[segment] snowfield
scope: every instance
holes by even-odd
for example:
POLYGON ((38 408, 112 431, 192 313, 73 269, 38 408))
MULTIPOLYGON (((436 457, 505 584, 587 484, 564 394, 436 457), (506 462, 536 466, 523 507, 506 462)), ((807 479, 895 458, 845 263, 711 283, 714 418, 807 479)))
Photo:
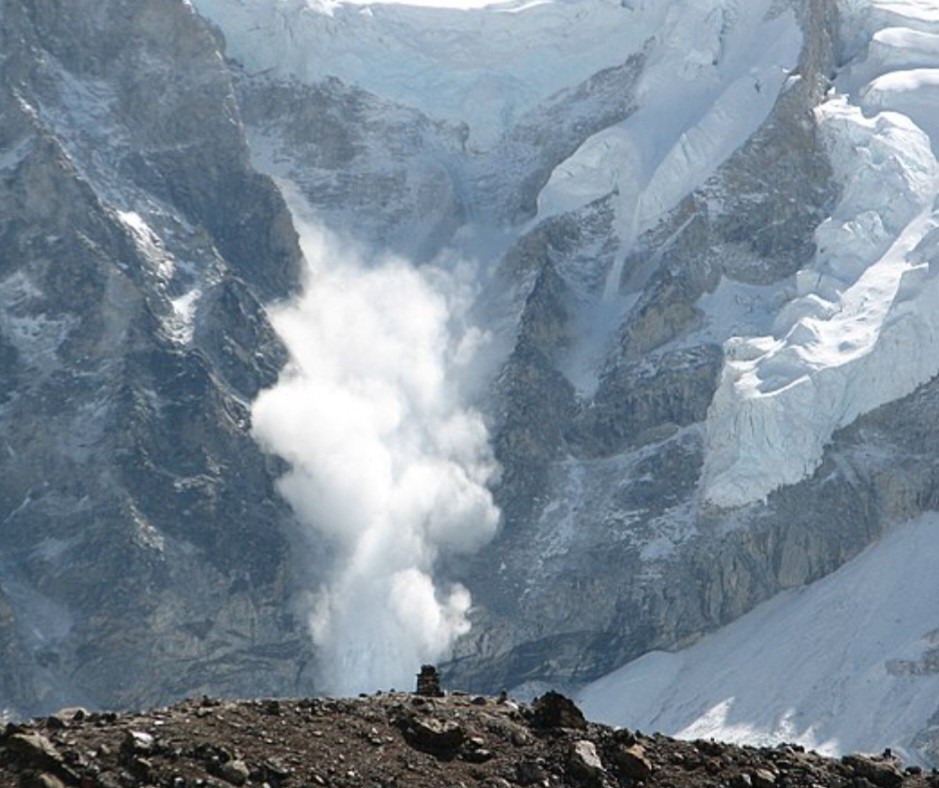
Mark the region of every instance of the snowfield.
POLYGON ((765 744, 794 741, 829 755, 860 751, 879 751, 889 745, 908 762, 923 761, 909 733, 927 728, 939 694, 939 672, 934 667, 939 647, 939 516, 931 515, 902 526, 841 569, 806 588, 786 592, 678 654, 652 652, 580 691, 579 700, 588 718, 647 731, 659 731, 691 739, 712 737, 736 743, 765 744))

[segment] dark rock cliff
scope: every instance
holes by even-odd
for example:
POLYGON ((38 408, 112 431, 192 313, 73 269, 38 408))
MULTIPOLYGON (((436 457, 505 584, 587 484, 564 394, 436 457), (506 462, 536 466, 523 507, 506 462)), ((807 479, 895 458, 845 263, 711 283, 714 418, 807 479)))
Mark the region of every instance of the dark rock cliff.
POLYGON ((210 31, 188 4, 180 1, 68 3, 31 1, 0 3, 0 358, 3 392, 0 407, 0 632, 0 694, 13 708, 37 713, 76 699, 92 704, 133 705, 154 702, 202 687, 219 692, 287 692, 311 685, 304 666, 309 658, 304 626, 289 613, 291 515, 272 487, 276 470, 250 439, 247 404, 262 386, 272 385, 286 357, 259 304, 288 293, 297 283, 300 254, 289 214, 275 185, 251 168, 229 74, 210 31))

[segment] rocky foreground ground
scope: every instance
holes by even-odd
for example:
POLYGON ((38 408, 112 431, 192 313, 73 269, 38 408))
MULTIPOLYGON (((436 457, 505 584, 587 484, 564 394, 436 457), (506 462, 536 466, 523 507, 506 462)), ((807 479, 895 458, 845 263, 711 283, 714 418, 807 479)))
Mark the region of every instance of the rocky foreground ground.
POLYGON ((904 767, 889 754, 828 759, 793 745, 765 748, 737 747, 710 741, 683 741, 587 723, 575 705, 562 696, 551 692, 526 706, 508 700, 454 693, 434 699, 400 692, 349 699, 223 701, 205 698, 141 713, 98 713, 75 709, 23 724, 8 724, 0 739, 0 786, 129 788, 136 785, 187 788, 342 786, 451 788, 533 786, 576 786, 610 788, 614 786, 766 788, 849 786, 853 788, 939 788, 939 772, 904 767))

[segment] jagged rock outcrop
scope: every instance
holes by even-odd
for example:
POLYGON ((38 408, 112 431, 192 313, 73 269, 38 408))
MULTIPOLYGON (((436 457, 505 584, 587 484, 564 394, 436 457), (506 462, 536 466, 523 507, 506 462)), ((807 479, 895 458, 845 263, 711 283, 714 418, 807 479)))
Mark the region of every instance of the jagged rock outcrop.
MULTIPOLYGON (((521 318, 518 343, 500 378, 501 385, 526 368, 519 361, 528 346, 541 344, 540 381, 528 373, 521 387, 539 407, 530 410, 540 443, 505 442, 524 425, 523 398, 508 387, 506 398, 520 409, 503 408, 496 444, 504 470, 501 502, 511 514, 503 532, 466 573, 478 577, 481 639, 468 642, 456 675, 488 683, 493 664, 509 683, 551 675, 571 682, 599 674, 653 647, 668 647, 735 617, 778 590, 822 576, 869 543, 885 524, 855 527, 853 514, 866 505, 852 500, 833 524, 805 501, 816 498, 809 483, 788 494, 803 502, 801 522, 793 523, 794 500, 775 516, 759 511, 726 515, 701 509, 695 499, 705 450, 701 428, 717 386, 724 356, 720 339, 711 334, 699 302, 725 278, 758 286, 786 279, 812 258, 814 229, 830 212, 838 193, 823 144, 812 120, 812 108, 823 98, 834 58, 835 20, 830 5, 808 4, 803 21, 807 39, 799 67, 802 77, 783 93, 759 131, 690 196, 637 241, 623 265, 619 289, 638 294, 619 328, 619 341, 601 363, 593 392, 576 392, 558 370, 564 368, 563 342, 545 348, 544 337, 574 335, 579 276, 558 277, 557 270, 580 273, 584 268, 573 262, 600 238, 613 236, 614 212, 599 205, 546 223, 521 240, 505 259, 524 253, 536 275, 521 318), (525 250, 564 221, 579 228, 561 241, 549 239, 535 256, 525 250), (531 622, 531 634, 503 653, 501 631, 514 643, 520 621, 531 622), (563 409, 547 407, 544 392, 566 390, 563 409), (718 539, 727 518, 748 523, 718 539), (539 314, 551 314, 555 322, 547 333, 539 314), (558 280, 549 290, 541 283, 551 278, 558 280), (477 648, 488 655, 476 664, 477 648)), ((594 274, 592 301, 597 302, 604 279, 594 274)), ((598 267, 612 266, 612 255, 599 258, 598 267)), ((829 516, 833 506, 816 501, 829 516)))
POLYGON ((118 1, 102 3, 0 3, 0 51, 0 355, 4 369, 0 422, 5 444, 0 461, 0 601, 3 661, 0 703, 35 713, 71 701, 109 705, 149 704, 203 686, 221 692, 284 692, 303 685, 307 638, 288 612, 290 513, 272 489, 276 470, 247 434, 247 402, 275 378, 286 357, 259 304, 296 287, 300 254, 289 215, 275 186, 250 166, 230 78, 208 26, 181 0, 139 4, 118 1))

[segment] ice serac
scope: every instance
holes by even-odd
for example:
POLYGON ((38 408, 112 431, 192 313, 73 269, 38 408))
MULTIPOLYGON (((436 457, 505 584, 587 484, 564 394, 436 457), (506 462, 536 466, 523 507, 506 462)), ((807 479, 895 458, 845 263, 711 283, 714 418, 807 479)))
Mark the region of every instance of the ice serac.
POLYGON ((703 478, 705 499, 718 506, 734 508, 764 497, 773 490, 810 476, 822 460, 824 448, 834 431, 879 406, 905 396, 939 372, 939 328, 935 316, 939 287, 936 283, 939 172, 933 142, 939 129, 933 69, 893 70, 905 61, 894 53, 898 45, 909 44, 908 57, 920 62, 939 57, 927 34, 905 34, 892 28, 887 36, 874 34, 867 60, 855 65, 846 81, 847 94, 827 101, 815 111, 843 196, 832 217, 821 224, 815 234, 818 249, 813 263, 795 274, 794 297, 776 313, 769 335, 729 339, 721 382, 708 415, 708 443, 703 478), (856 86, 858 72, 879 74, 868 85, 856 86))

